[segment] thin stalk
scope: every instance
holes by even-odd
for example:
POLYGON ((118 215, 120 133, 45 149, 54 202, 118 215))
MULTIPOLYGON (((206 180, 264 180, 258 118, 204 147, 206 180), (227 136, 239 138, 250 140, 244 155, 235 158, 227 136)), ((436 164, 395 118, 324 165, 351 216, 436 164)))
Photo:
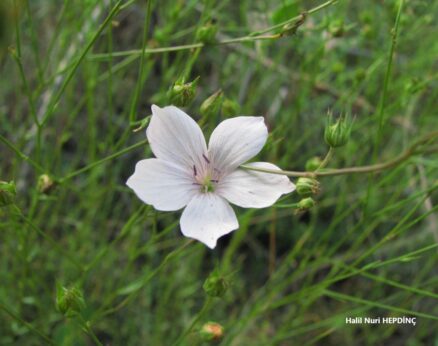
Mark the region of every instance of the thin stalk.
POLYGON ((99 165, 115 158, 123 155, 133 150, 146 144, 148 140, 143 140, 131 146, 121 150, 100 160, 94 162, 82 168, 72 172, 57 181, 59 183, 63 183, 68 180, 95 167, 99 165))
POLYGON ((332 147, 330 147, 329 150, 323 160, 319 166, 316 170, 317 171, 321 170, 322 169, 327 165, 333 154, 334 150, 334 148, 332 147))
POLYGON ((15 152, 15 153, 18 157, 32 165, 36 170, 40 172, 44 172, 45 171, 43 167, 26 155, 11 142, 6 138, 4 136, 0 135, 0 141, 2 142, 13 151, 15 152))
POLYGON ((139 68, 138 78, 133 98, 131 104, 129 115, 130 122, 136 121, 136 111, 138 103, 138 99, 139 99, 144 81, 144 68, 145 58, 146 52, 145 54, 145 49, 147 42, 151 13, 151 6, 152 0, 147 1, 146 18, 144 24, 143 33, 141 54, 139 68))
POLYGON ((65 248, 58 244, 58 242, 41 229, 36 225, 28 218, 24 215, 20 208, 16 205, 13 206, 16 208, 14 208, 17 213, 22 220, 27 224, 35 231, 47 240, 52 246, 57 251, 68 259, 71 263, 75 265, 78 269, 83 270, 83 268, 81 264, 74 258, 74 256, 68 253, 65 248))
POLYGON ((205 302, 203 306, 187 329, 183 332, 180 336, 173 344, 174 346, 177 345, 181 345, 187 335, 192 331, 195 326, 208 310, 212 304, 213 299, 211 297, 207 297, 205 302))
POLYGON ((401 154, 395 158, 382 163, 364 166, 350 167, 338 169, 334 169, 311 172, 305 171, 304 172, 296 171, 274 170, 254 167, 245 165, 239 166, 244 169, 266 173, 284 175, 294 177, 320 177, 342 175, 350 174, 367 173, 377 172, 392 168, 402 163, 412 156, 418 154, 417 147, 424 144, 429 141, 438 137, 438 131, 434 131, 424 136, 401 154))
POLYGON ((93 37, 87 45, 79 57, 75 62, 63 83, 60 88, 58 92, 50 103, 49 107, 41 122, 41 125, 44 125, 53 113, 61 98, 66 88, 72 79, 80 65, 83 60, 98 38, 107 25, 111 20, 119 11, 123 0, 119 0, 101 25, 93 37))
POLYGON ((376 140, 375 147, 375 154, 378 147, 380 143, 382 135, 384 123, 384 114, 388 90, 389 83, 392 69, 394 52, 397 42, 398 31, 403 4, 403 0, 400 0, 395 22, 394 27, 391 34, 392 38, 387 67, 385 75, 383 89, 380 103, 378 116, 379 124, 376 140))
POLYGON ((0 310, 2 310, 15 320, 20 323, 27 327, 29 330, 36 334, 40 337, 47 343, 50 345, 55 345, 55 343, 47 336, 34 327, 33 325, 26 321, 22 319, 16 314, 0 302, 0 310))
MULTIPOLYGON (((216 45, 223 45, 246 42, 265 40, 274 40, 283 37, 281 33, 275 34, 265 35, 265 33, 281 28, 285 25, 303 20, 303 14, 299 15, 281 23, 253 33, 241 37, 222 40, 211 44, 216 45)), ((206 45, 203 43, 195 43, 177 46, 154 48, 138 49, 111 53, 111 57, 119 57, 146 54, 153 54, 177 51, 186 50, 191 50, 197 48, 201 48, 206 45)), ((306 12, 306 16, 319 11, 337 2, 337 0, 330 0, 306 12)), ((89 58, 95 60, 108 60, 109 54, 104 53, 102 54, 98 54, 90 55, 89 58)))

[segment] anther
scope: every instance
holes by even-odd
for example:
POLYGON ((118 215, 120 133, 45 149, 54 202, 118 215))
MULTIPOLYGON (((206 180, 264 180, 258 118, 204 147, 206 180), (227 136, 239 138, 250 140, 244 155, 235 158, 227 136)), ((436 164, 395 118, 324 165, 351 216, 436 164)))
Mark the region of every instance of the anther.
POLYGON ((194 176, 197 176, 197 170, 195 165, 193 165, 193 170, 194 176))
POLYGON ((202 154, 203 157, 208 164, 210 164, 210 160, 204 155, 206 154, 202 154))

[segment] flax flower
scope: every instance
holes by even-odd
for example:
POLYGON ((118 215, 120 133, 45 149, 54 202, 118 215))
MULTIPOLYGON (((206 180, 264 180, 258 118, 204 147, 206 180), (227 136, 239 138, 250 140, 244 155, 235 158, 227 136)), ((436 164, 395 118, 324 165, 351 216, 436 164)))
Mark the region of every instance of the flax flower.
MULTIPOLYGON (((266 141, 268 133, 263 117, 241 116, 225 120, 219 124, 213 132, 207 145, 203 134, 197 123, 183 111, 173 106, 161 108, 155 105, 151 107, 153 114, 146 133, 151 149, 156 157, 139 161, 132 176, 128 179, 127 184, 142 201, 161 211, 175 211, 185 207, 180 220, 181 232, 187 237, 197 239, 209 247, 214 249, 218 238, 240 227, 236 215, 229 203, 245 208, 262 208, 272 206, 282 194, 291 193, 296 186, 285 176, 246 170, 238 167, 259 153, 266 141)), ((279 168, 271 163, 261 162, 253 162, 246 165, 274 170, 279 168)))

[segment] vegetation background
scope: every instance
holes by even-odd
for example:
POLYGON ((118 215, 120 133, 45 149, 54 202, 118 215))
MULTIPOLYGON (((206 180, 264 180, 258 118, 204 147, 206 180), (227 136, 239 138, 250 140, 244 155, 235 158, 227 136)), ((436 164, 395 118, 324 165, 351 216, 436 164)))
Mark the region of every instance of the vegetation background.
POLYGON ((434 144, 383 172, 323 177, 314 208, 298 212, 294 206, 300 199, 296 192, 280 200, 275 207, 259 210, 236 209, 241 229, 221 239, 215 251, 183 238, 178 228, 179 212, 163 213, 143 204, 125 184, 137 161, 152 155, 145 139, 144 127, 152 103, 164 106, 171 103, 173 83, 198 79, 195 99, 185 107, 208 134, 222 119, 236 115, 264 115, 271 135, 259 158, 292 170, 305 170, 306 162, 314 156, 324 157, 328 149, 323 139, 327 110, 355 117, 350 142, 335 151, 327 166, 333 168, 368 165, 393 159, 419 137, 438 127, 438 39, 438 1, 331 1, 277 0, 273 1, 115 0, 52 1, 1 0, 0 180, 15 182, 17 191, 14 202, 5 191, 0 215, 0 345, 160 345, 209 343, 198 333, 202 325, 211 320, 224 326, 223 337, 215 343, 223 345, 379 345, 438 345, 437 196, 438 161, 434 144), (357 316, 379 317, 417 317, 416 324, 347 325, 344 318, 357 316), (212 272, 227 283, 227 292, 220 298, 208 297, 201 286, 212 272), (225 100, 220 111, 202 115, 199 109, 205 99, 221 88, 225 100))

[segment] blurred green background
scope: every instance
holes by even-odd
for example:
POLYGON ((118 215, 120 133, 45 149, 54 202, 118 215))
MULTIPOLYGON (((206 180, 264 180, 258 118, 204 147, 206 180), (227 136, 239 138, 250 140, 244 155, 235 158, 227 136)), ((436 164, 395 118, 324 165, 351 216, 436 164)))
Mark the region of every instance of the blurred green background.
POLYGON ((174 85, 198 80, 194 99, 183 108, 197 120, 207 134, 224 118, 236 115, 264 115, 271 134, 259 158, 289 170, 305 170, 306 162, 316 156, 323 158, 328 149, 323 139, 327 112, 351 115, 354 119, 350 142, 336 150, 328 166, 334 168, 366 165, 391 160, 427 131, 438 130, 438 50, 437 29, 438 1, 307 1, 301 0, 145 1, 87 0, 82 1, 2 0, 0 4, 0 125, 0 180, 16 182, 16 201, 0 209, 0 345, 173 345, 219 344, 224 345, 437 345, 438 310, 437 245, 438 236, 437 195, 434 191, 438 176, 436 145, 428 154, 416 155, 395 168, 379 173, 320 178, 322 190, 315 198, 316 206, 300 213, 289 206, 301 199, 296 193, 281 199, 275 207, 259 210, 236 209, 241 228, 220 240, 214 252, 199 243, 187 243, 178 230, 179 212, 163 213, 143 204, 125 185, 137 161, 153 155, 144 142, 144 125, 153 103, 163 106, 176 102, 174 85), (417 325, 346 325, 345 317, 417 317, 417 325), (201 286, 212 271, 226 282, 227 290, 223 297, 209 299, 201 286), (222 339, 207 342, 198 331, 209 320, 224 326, 222 339), (221 109, 209 114, 200 112, 201 103, 220 88, 224 98, 221 109), (275 35, 259 41, 256 35, 275 35), (227 40, 244 37, 236 43, 227 40), (71 309, 66 312, 61 302, 71 309))

